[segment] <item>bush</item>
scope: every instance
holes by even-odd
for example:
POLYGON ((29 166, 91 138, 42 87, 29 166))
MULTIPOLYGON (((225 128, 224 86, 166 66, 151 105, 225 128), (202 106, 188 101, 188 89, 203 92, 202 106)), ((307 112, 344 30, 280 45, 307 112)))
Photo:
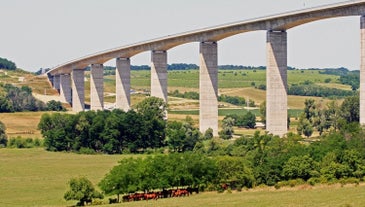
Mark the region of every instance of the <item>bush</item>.
POLYGON ((96 154, 95 150, 94 150, 90 148, 81 147, 79 151, 80 154, 90 154, 88 155, 92 154, 96 154))
POLYGON ((356 178, 352 178, 353 177, 349 178, 343 178, 339 180, 339 181, 342 187, 343 186, 347 184, 356 184, 356 186, 359 185, 360 181, 360 179, 356 178))
POLYGON ((10 138, 8 143, 7 147, 12 148, 20 148, 18 149, 26 148, 30 148, 39 147, 43 145, 42 141, 40 139, 36 138, 37 139, 27 138, 23 138, 20 136, 19 136, 15 138, 10 138))

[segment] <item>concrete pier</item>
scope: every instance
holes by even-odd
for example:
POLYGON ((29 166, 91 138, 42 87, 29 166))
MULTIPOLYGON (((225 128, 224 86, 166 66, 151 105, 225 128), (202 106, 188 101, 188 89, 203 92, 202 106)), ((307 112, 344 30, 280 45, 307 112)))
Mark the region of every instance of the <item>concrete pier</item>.
POLYGON ((266 103, 266 128, 269 133, 276 135, 282 136, 287 133, 287 65, 287 35, 286 31, 267 31, 267 67, 266 76, 267 80, 266 103))
POLYGON ((70 103, 72 102, 72 98, 71 83, 71 79, 70 74, 62 74, 60 77, 60 92, 61 102, 70 103))
POLYGON ((103 64, 93 64, 91 65, 90 76, 90 109, 93 110, 103 110, 104 108, 104 94, 103 71, 103 64))
POLYGON ((130 59, 128 58, 117 58, 116 61, 116 108, 123 109, 121 110, 128 111, 130 108, 130 59))
POLYGON ((359 113, 360 118, 359 122, 361 125, 365 125, 365 16, 361 16, 360 19, 360 29, 361 33, 360 37, 361 39, 360 43, 361 43, 360 49, 361 47, 361 51, 360 56, 361 54, 360 63, 360 108, 359 113))
POLYGON ((217 57, 218 59, 217 50, 217 42, 200 42, 200 64, 199 87, 200 99, 199 126, 199 130, 203 133, 209 128, 213 129, 213 133, 216 137, 218 134, 218 64, 217 57))
POLYGON ((84 91, 84 70, 82 69, 74 69, 71 74, 72 94, 72 108, 74 112, 79 112, 84 110, 85 109, 84 98, 85 100, 84 91))
POLYGON ((61 89, 60 88, 60 75, 55 75, 53 78, 53 88, 57 90, 61 89))
POLYGON ((162 98, 167 104, 167 52, 165 51, 152 51, 151 54, 151 96, 162 98))

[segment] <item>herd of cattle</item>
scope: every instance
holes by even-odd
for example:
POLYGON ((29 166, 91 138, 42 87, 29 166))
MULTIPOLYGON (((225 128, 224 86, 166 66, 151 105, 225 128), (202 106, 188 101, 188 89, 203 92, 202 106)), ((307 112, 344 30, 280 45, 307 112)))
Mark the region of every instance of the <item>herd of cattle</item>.
POLYGON ((199 189, 198 188, 194 188, 188 187, 189 188, 180 189, 176 189, 164 190, 155 192, 141 193, 135 193, 123 196, 122 199, 123 202, 137 201, 146 200, 156 200, 160 198, 178 197, 187 196, 188 196, 194 193, 199 193, 199 189))

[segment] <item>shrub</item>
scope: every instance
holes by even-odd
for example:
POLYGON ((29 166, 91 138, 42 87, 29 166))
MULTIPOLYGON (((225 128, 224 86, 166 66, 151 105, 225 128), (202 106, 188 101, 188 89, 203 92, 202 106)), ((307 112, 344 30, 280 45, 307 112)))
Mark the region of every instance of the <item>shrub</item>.
POLYGON ((96 154, 95 150, 94 150, 90 148, 81 147, 79 151, 80 154, 96 154))

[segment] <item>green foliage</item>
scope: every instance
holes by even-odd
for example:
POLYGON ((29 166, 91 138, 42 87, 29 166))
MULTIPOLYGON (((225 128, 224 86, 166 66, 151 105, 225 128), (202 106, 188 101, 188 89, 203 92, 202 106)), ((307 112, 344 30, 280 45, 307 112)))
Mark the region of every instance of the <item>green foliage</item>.
POLYGON ((158 148, 164 146, 166 122, 164 119, 165 110, 164 109, 165 104, 160 100, 156 98, 151 98, 137 106, 138 112, 132 110, 125 112, 120 110, 106 111, 93 111, 81 112, 76 115, 55 113, 53 114, 43 114, 38 126, 44 138, 44 144, 46 149, 52 151, 78 151, 82 148, 82 153, 101 152, 111 154, 120 153, 124 150, 131 152, 143 151, 149 148, 158 148), (85 147, 91 150, 85 152, 85 147))
POLYGON ((174 92, 170 93, 169 92, 169 96, 171 96, 183 98, 197 100, 199 100, 199 93, 190 91, 191 92, 188 92, 180 93, 179 90, 175 90, 174 92))
POLYGON ((230 117, 226 117, 223 121, 222 126, 223 129, 219 132, 219 137, 223 139, 231 139, 233 136, 234 131, 233 128, 234 124, 235 126, 235 121, 234 119, 230 117))
POLYGON ((52 100, 48 102, 47 103, 47 110, 50 111, 66 111, 66 108, 61 105, 63 104, 59 101, 52 100))
POLYGON ((199 141, 201 136, 202 136, 198 128, 194 128, 191 124, 186 122, 182 123, 183 122, 172 121, 174 122, 170 122, 167 124, 166 135, 166 142, 172 151, 179 152, 188 151, 192 151, 197 142, 199 141))
POLYGON ((217 178, 219 179, 219 183, 230 184, 228 185, 232 188, 236 188, 238 186, 245 186, 250 188, 255 186, 255 178, 251 167, 249 167, 249 163, 244 159, 240 157, 233 157, 223 156, 225 157, 221 157, 217 158, 218 173, 217 178))
POLYGON ((32 96, 32 90, 31 88, 27 86, 23 86, 20 88, 14 86, 10 84, 6 84, 3 86, 6 92, 6 96, 0 96, 0 112, 10 112, 31 111, 42 111, 46 109, 46 107, 44 103, 36 99, 32 96))
POLYGON ((6 127, 4 123, 0 121, 0 148, 8 146, 7 145, 7 141, 8 143, 6 132, 6 127))
POLYGON ((330 88, 316 85, 308 82, 309 83, 299 84, 294 84, 289 87, 288 91, 288 95, 310 96, 321 97, 343 97, 355 95, 353 91, 345 90, 334 88, 330 88))
POLYGON ((316 171, 316 164, 313 160, 309 155, 305 155, 303 156, 294 156, 289 159, 285 164, 283 168, 283 176, 287 179, 301 178, 302 179, 307 180, 311 177, 312 173, 312 171, 316 171))
POLYGON ((225 102, 235 105, 240 106, 246 106, 247 102, 246 101, 243 97, 233 96, 224 95, 220 95, 218 98, 218 101, 225 102))
POLYGON ((95 189, 92 183, 88 179, 84 177, 79 177, 81 178, 74 178, 70 179, 69 184, 68 182, 70 188, 69 190, 65 192, 64 197, 65 200, 76 200, 80 201, 76 204, 79 206, 83 206, 88 203, 91 203, 94 198, 98 198, 102 199, 103 195, 95 189))
POLYGON ((108 195, 116 195, 135 192, 138 191, 149 191, 153 189, 164 189, 181 186, 197 186, 204 185, 215 180, 217 173, 216 163, 211 159, 202 154, 182 153, 175 153, 167 155, 162 155, 150 156, 144 159, 124 159, 107 174, 99 184, 100 188, 108 195))
POLYGON ((15 63, 11 61, 6 59, 7 58, 1 58, 0 56, 0 69, 15 70, 17 68, 15 63))
POLYGON ((23 138, 19 136, 15 138, 10 138, 8 142, 7 147, 12 148, 28 148, 41 147, 42 145, 42 141, 40 139, 36 138, 37 139, 27 138, 23 138))
POLYGON ((232 126, 244 127, 249 128, 255 128, 256 122, 256 115, 250 111, 248 111, 248 112, 242 115, 234 114, 230 114, 226 116, 224 120, 229 119, 227 118, 233 119, 232 126))

